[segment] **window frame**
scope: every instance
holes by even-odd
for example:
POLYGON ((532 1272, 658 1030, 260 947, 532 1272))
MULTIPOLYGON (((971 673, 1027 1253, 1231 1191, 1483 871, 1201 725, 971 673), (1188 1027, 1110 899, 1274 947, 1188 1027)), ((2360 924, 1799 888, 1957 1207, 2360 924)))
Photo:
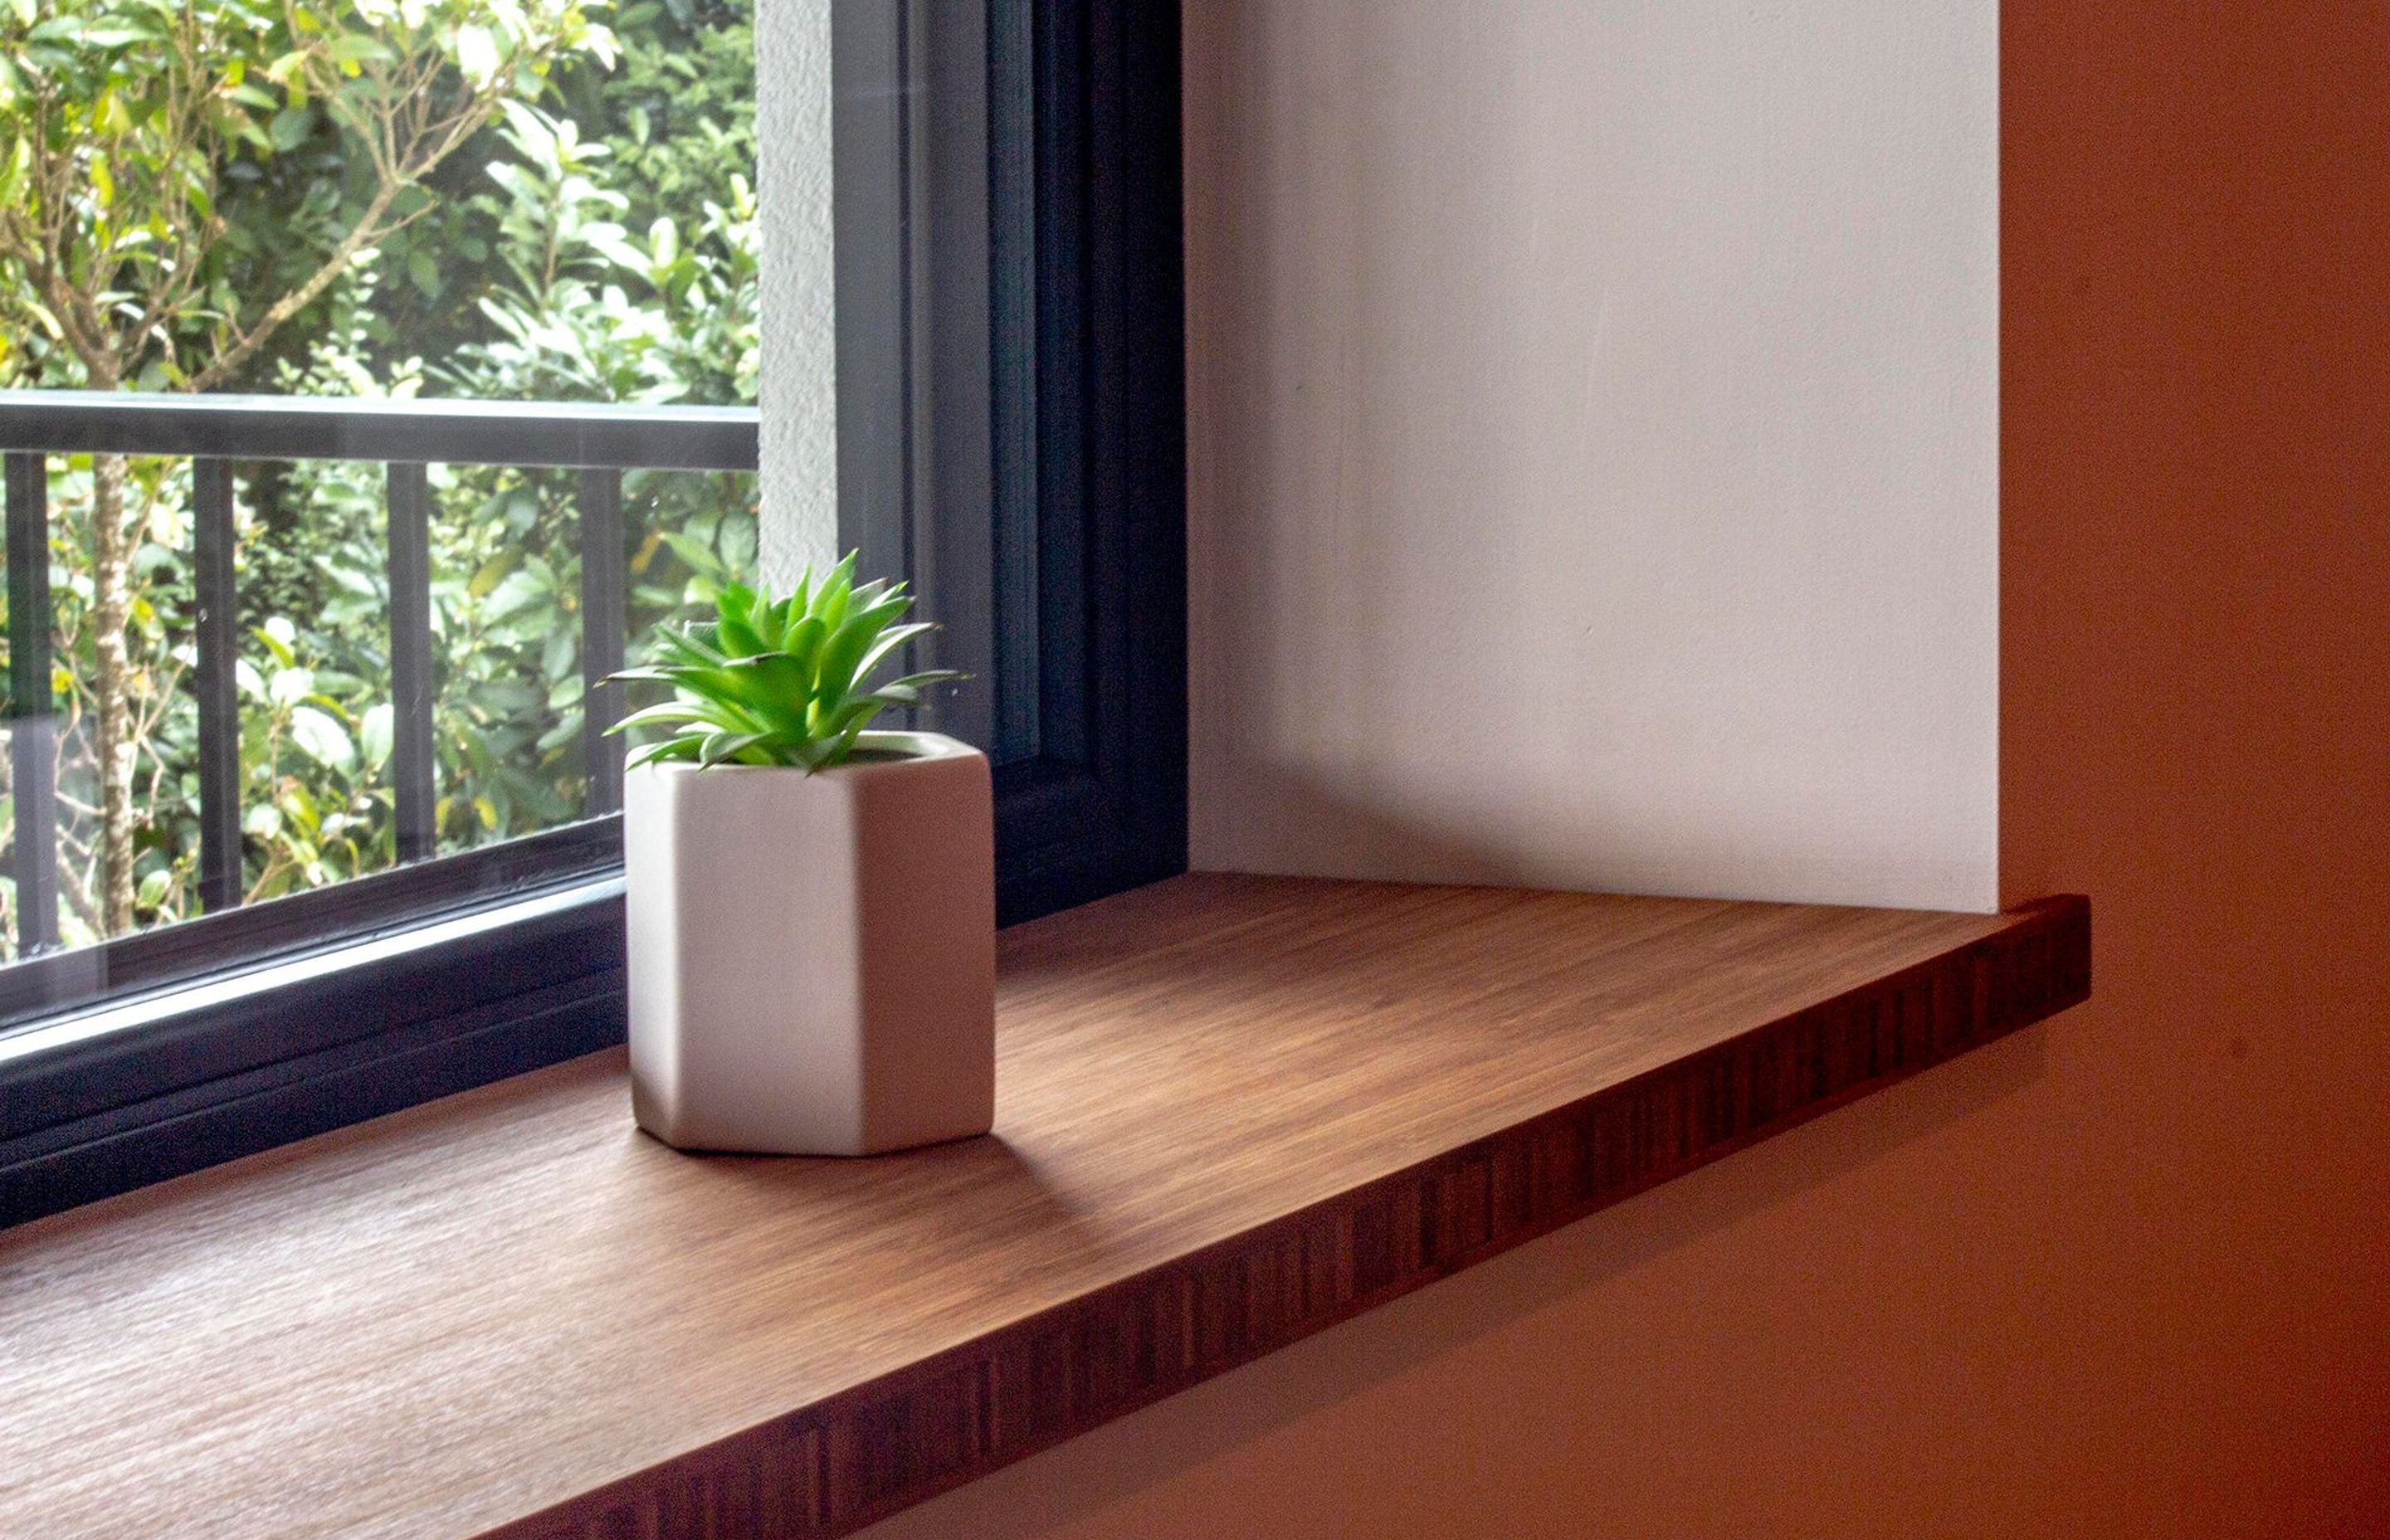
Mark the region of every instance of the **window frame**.
MULTIPOLYGON (((930 613, 995 610, 1000 571, 1034 563, 1036 645, 990 661, 996 689, 1034 670, 1034 751, 997 767, 998 921, 1009 924, 1175 874, 1187 868, 1184 410, 1177 9, 1121 0, 983 0, 971 49, 905 56, 941 70, 984 70, 982 107, 1026 78, 1032 111, 955 125, 896 93, 897 223, 865 231, 843 198, 834 214, 841 257, 899 249, 900 346, 850 332, 846 259, 840 276, 841 536, 879 571, 914 558, 930 613), (939 199, 983 176, 977 300, 919 221, 944 219, 939 199), (957 563, 952 533, 927 515, 983 476, 984 571, 957 563), (849 436, 851 397, 876 389, 899 409, 879 418, 881 437, 849 436), (875 496, 859 468, 869 456, 897 456, 902 497, 875 496), (957 366, 957 339, 973 388, 930 393, 921 382, 957 366), (895 391, 857 364, 873 348, 898 360, 895 391), (987 444, 978 471, 966 456, 923 458, 974 437, 987 444), (1034 229, 1034 251, 1006 244, 1005 228, 1034 229)), ((0 1225, 14 1224, 620 1043, 625 1034, 619 814, 519 841, 571 850, 532 885, 444 911, 365 904, 341 936, 292 939, 281 954, 0 1032, 0 1225)), ((908 50, 930 36, 928 0, 840 5, 839 24, 876 8, 908 50)), ((207 941, 205 917, 113 945, 184 960, 207 941)), ((391 890, 435 888, 445 862, 504 856, 496 848, 381 874, 391 890)), ((841 89, 838 166, 870 147, 841 89)), ((255 927, 289 901, 219 917, 255 927)))

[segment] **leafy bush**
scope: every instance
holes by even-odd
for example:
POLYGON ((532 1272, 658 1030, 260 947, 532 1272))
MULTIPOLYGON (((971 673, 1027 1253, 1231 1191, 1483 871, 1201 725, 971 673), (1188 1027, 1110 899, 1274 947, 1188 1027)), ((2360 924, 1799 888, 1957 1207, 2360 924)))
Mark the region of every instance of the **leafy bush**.
POLYGON ((364 255, 436 205, 434 179, 505 104, 540 95, 557 67, 579 58, 603 69, 616 58, 613 36, 593 15, 601 0, 22 0, 0 11, 0 314, 19 348, 0 350, 0 370, 51 384, 204 390, 226 388, 364 255))
POLYGON ((622 681, 662 681, 673 687, 675 699, 634 712, 608 730, 615 733, 644 726, 667 726, 667 736, 632 751, 628 764, 682 762, 706 768, 724 764, 789 766, 816 772, 846 762, 868 724, 884 709, 918 705, 923 687, 957 676, 953 671, 926 671, 867 690, 867 676, 906 642, 935 628, 928 622, 897 623, 914 602, 901 582, 853 583, 856 556, 852 552, 817 582, 806 571, 791 594, 775 600, 736 583, 718 590, 714 620, 658 628, 652 650, 660 662, 615 674, 622 681))
MULTIPOLYGON (((274 331, 217 376, 226 388, 324 395, 752 403, 759 347, 750 8, 746 0, 643 1, 615 9, 611 37, 566 0, 509 8, 493 0, 428 0, 428 7, 315 0, 306 58, 332 61, 301 99, 267 72, 283 7, 209 57, 230 103, 208 218, 222 225, 196 297, 138 373, 96 379, 40 321, 8 330, 0 383, 169 387, 210 370, 294 280, 339 246, 379 186, 334 87, 368 79, 338 64, 418 10, 436 20, 440 100, 460 100, 459 32, 497 14, 552 16, 579 32, 537 58, 520 49, 508 94, 274 331)), ((387 866, 396 856, 388 760, 390 686, 383 468, 374 464, 307 462, 237 467, 245 896, 254 901, 387 866)), ((187 462, 51 459, 63 939, 84 943, 119 930, 102 879, 101 676, 125 712, 131 784, 130 924, 148 925, 194 912, 199 821, 187 462), (121 619, 95 578, 100 524, 129 531, 121 619), (123 663, 99 668, 102 636, 121 637, 123 663)), ((433 467, 432 552, 439 847, 452 851, 580 817, 585 795, 575 477, 556 471, 433 467)), ((631 471, 623 487, 634 628, 712 611, 717 592, 753 568, 756 508, 752 476, 631 471)), ((41 73, 64 31, 0 7, 0 135, 69 133, 139 78, 140 47, 91 19, 139 12, 152 30, 173 12, 144 0, 60 0, 84 32, 85 74, 41 73)), ((253 0, 204 0, 190 16, 249 27, 253 0)), ((0 302, 36 294, 24 266, 0 256, 0 302)), ((127 225, 126 262, 157 249, 127 225)), ((0 759, 0 841, 8 837, 5 761, 0 759)))

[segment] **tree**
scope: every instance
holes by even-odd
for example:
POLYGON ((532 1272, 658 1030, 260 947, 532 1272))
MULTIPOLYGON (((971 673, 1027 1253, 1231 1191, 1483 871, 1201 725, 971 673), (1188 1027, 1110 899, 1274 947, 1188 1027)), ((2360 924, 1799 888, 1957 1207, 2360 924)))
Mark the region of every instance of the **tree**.
MULTIPOLYGON (((0 0, 0 380, 106 389, 215 390, 236 379, 268 343, 381 242, 433 209, 432 173, 512 104, 537 99, 559 60, 611 57, 612 38, 590 15, 599 0, 0 0), (284 193, 284 218, 263 230, 227 214, 243 184, 271 184, 274 162, 330 142, 341 174, 297 178, 284 193)), ((135 712, 146 683, 135 676, 126 643, 135 533, 126 516, 126 463, 103 456, 93 468, 93 735, 99 769, 98 921, 108 934, 132 925, 135 895, 133 850, 135 712)))

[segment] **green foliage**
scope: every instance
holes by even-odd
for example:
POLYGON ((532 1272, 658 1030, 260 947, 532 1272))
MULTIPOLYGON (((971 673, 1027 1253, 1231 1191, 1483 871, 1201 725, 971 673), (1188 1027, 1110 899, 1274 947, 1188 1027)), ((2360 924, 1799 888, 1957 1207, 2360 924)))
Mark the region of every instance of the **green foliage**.
POLYGON ((790 595, 774 600, 735 583, 717 593, 714 620, 660 628, 652 648, 658 662, 612 676, 625 681, 661 681, 673 687, 674 699, 633 712, 609 731, 661 725, 668 735, 634 750, 629 764, 689 762, 702 768, 727 764, 800 767, 811 773, 844 763, 868 724, 883 710, 919 704, 924 686, 958 676, 952 671, 927 671, 867 688, 867 676, 908 641, 935 628, 927 622, 897 623, 913 603, 901 582, 853 583, 856 557, 852 552, 817 582, 808 571, 790 595))
MULTIPOLYGON (((621 50, 595 29, 507 83, 508 92, 274 336, 218 377, 226 388, 320 395, 466 395, 532 400, 752 402, 758 347, 752 36, 746 4, 675 3, 615 11, 621 50)), ((252 902, 382 868, 394 862, 383 470, 378 464, 305 462, 237 467, 244 895, 252 902)), ((438 848, 449 852, 551 828, 583 815, 585 783, 576 478, 558 471, 432 467, 438 848)), ((332 117, 334 83, 310 82, 304 136, 283 85, 267 79, 275 110, 251 104, 268 146, 238 132, 218 139, 212 212, 223 224, 192 292, 121 384, 162 389, 212 367, 230 327, 250 327, 337 245, 378 185, 368 144, 332 117)), ((133 584, 124 627, 132 711, 136 926, 196 911, 198 802, 187 462, 132 460, 123 494, 133 584)), ((53 456, 50 481, 64 939, 87 943, 110 930, 97 908, 94 465, 88 456, 53 456)), ((635 630, 703 613, 755 562, 755 482, 749 476, 632 470, 623 484, 635 630)), ((30 21, 104 16, 148 0, 0 0, 1 141, 31 132, 35 89, 87 116, 102 74, 41 77, 22 69, 30 21)), ((1 384, 95 385, 71 349, 17 304, 42 302, 38 274, 0 251, 1 384)), ((316 2, 316 48, 419 15, 443 61, 426 87, 442 101, 461 88, 453 23, 516 9, 499 0, 430 0, 422 7, 316 2)), ((239 35, 240 0, 173 0, 156 14, 227 30, 191 58, 255 85, 290 24, 279 5, 239 35)), ((101 34, 74 44, 125 80, 185 67, 101 34)), ((130 330, 128 294, 149 280, 137 239, 100 313, 130 330)), ((553 0, 523 0, 527 17, 564 15, 553 0)), ((120 154, 86 133, 75 156, 120 154)), ((26 214, 23 201, 0 199, 0 221, 26 214)))
POLYGON ((379 239, 421 216, 436 201, 425 181, 509 102, 537 98, 560 59, 613 58, 612 35, 591 16, 598 0, 19 0, 0 9, 0 309, 22 346, 0 356, 0 371, 50 384, 217 389, 379 239), (308 155, 298 179, 270 174, 278 159, 308 155))
POLYGON ((719 403, 754 400, 760 348, 756 206, 744 172, 730 175, 728 205, 707 200, 692 221, 659 214, 638 237, 619 222, 632 199, 608 177, 616 168, 609 144, 582 138, 572 122, 520 104, 508 110, 503 139, 515 156, 487 168, 504 198, 475 200, 493 219, 505 272, 477 301, 486 333, 430 369, 428 382, 443 395, 719 403))

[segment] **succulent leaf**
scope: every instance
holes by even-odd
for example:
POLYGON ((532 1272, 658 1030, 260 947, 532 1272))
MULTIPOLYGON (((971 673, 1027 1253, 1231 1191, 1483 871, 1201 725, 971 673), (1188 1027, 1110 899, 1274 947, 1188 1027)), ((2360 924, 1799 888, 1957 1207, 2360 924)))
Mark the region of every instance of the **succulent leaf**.
POLYGON ((725 584, 716 593, 713 619, 657 629, 653 662, 610 675, 614 680, 670 685, 675 698, 629 712, 608 730, 662 729, 666 736, 633 749, 627 764, 684 763, 705 768, 725 764, 788 765, 816 771, 845 762, 880 712, 918 704, 926 687, 962 677, 949 670, 923 671, 872 687, 868 676, 905 644, 936 629, 927 622, 897 623, 914 603, 903 582, 854 582, 855 554, 851 552, 823 574, 803 573, 792 593, 776 598, 741 584, 725 584))

